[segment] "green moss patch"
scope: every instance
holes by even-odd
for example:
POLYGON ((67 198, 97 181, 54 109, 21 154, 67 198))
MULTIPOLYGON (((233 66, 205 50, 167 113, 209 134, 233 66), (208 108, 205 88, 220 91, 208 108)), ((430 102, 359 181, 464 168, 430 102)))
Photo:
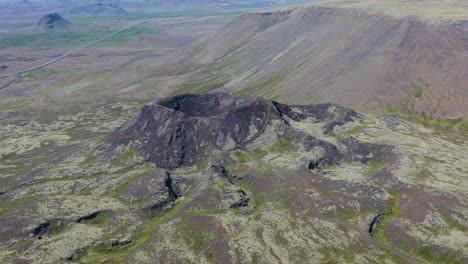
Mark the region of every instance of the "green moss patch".
POLYGON ((211 76, 204 79, 194 81, 183 84, 173 92, 173 95, 176 95, 192 93, 204 93, 212 91, 225 85, 229 80, 227 74, 217 74, 211 76))
POLYGON ((109 222, 109 217, 107 214, 103 213, 99 213, 97 216, 91 219, 83 221, 83 223, 90 226, 94 226, 104 228, 102 227, 107 227, 109 222))
POLYGON ((241 151, 238 151, 234 153, 234 156, 237 162, 240 163, 245 163, 249 162, 249 156, 245 153, 241 151))
POLYGON ((190 64, 180 64, 174 67, 169 70, 170 74, 177 75, 185 72, 195 67, 196 67, 196 65, 192 63, 188 63, 190 64))
POLYGON ((251 151, 255 158, 260 159, 264 157, 268 154, 268 152, 258 147, 256 148, 251 151))
POLYGON ((144 223, 139 232, 132 238, 132 242, 129 246, 124 248, 118 247, 110 251, 101 251, 97 249, 90 247, 85 254, 80 260, 81 263, 124 263, 125 256, 148 241, 151 236, 152 232, 158 227, 161 222, 165 220, 172 219, 182 205, 184 200, 180 200, 176 205, 176 206, 163 215, 156 217, 152 218, 148 221, 144 223))
POLYGON ((97 161, 98 157, 97 155, 92 155, 94 154, 87 156, 84 161, 79 164, 84 167, 89 167, 91 166, 97 161))
POLYGON ((360 125, 358 126, 357 126, 345 132, 346 135, 350 136, 354 136, 362 134, 363 130, 364 131, 366 127, 360 125))
POLYGON ((257 215, 265 206, 266 200, 265 202, 265 198, 263 194, 256 194, 254 197, 255 205, 254 210, 252 212, 253 215, 257 215))
POLYGON ((442 131, 459 131, 464 133, 468 133, 468 122, 461 118, 455 119, 433 118, 429 117, 424 113, 419 114, 404 108, 389 107, 384 110, 385 114, 402 116, 405 117, 410 117, 412 120, 412 122, 418 123, 430 129, 442 131))
POLYGON ((389 225, 394 218, 398 216, 400 212, 399 210, 400 194, 399 190, 395 190, 390 192, 389 193, 393 196, 393 200, 392 203, 388 208, 384 215, 380 220, 375 233, 373 234, 374 238, 387 243, 389 242, 389 239, 386 233, 386 231, 389 225))
POLYGON ((138 157, 138 153, 134 150, 130 149, 120 154, 112 163, 112 165, 117 166, 123 166, 128 165, 138 157))
POLYGON ((432 175, 431 171, 429 169, 425 168, 424 168, 422 169, 421 169, 412 175, 413 178, 420 181, 425 180, 431 177, 432 175))
POLYGON ((185 242, 192 250, 194 253, 198 254, 208 249, 212 241, 216 239, 216 235, 214 233, 203 230, 195 227, 194 223, 186 219, 177 225, 176 230, 177 234, 181 237, 181 240, 185 242))
POLYGON ((288 74, 292 71, 292 67, 286 67, 288 68, 282 70, 271 76, 264 78, 250 86, 234 93, 235 96, 247 96, 265 94, 265 93, 274 91, 274 87, 278 85, 281 81, 283 81, 288 74))
POLYGON ((295 152, 299 149, 295 146, 294 146, 293 142, 285 139, 283 138, 278 138, 277 142, 270 147, 270 151, 272 152, 281 153, 291 152, 295 152))
POLYGON ((64 233, 67 227, 67 224, 60 222, 58 223, 53 223, 52 226, 51 224, 47 230, 47 234, 52 236, 56 236, 64 233))
POLYGON ((57 71, 53 69, 48 68, 44 68, 36 71, 30 71, 23 73, 24 77, 16 83, 21 83, 29 81, 35 81, 42 80, 53 75, 57 73, 57 71))
POLYGON ((416 83, 412 83, 411 85, 411 89, 412 95, 416 98, 421 98, 423 95, 424 91, 428 89, 428 84, 418 85, 416 83))
POLYGON ((384 168, 385 168, 386 163, 383 161, 372 161, 367 164, 368 171, 367 169, 366 176, 368 177, 372 176, 377 172, 384 168))
POLYGON ((430 247, 421 247, 417 249, 416 248, 415 255, 423 259, 429 263, 440 264, 438 263, 451 264, 459 264, 466 263, 454 255, 447 253, 438 253, 434 251, 435 250, 430 247))
POLYGON ((337 264, 339 259, 343 259, 348 263, 354 263, 355 261, 355 256, 359 251, 354 248, 351 247, 339 249, 332 247, 323 247, 319 249, 319 251, 329 262, 330 263, 336 263, 334 262, 335 260, 337 264))

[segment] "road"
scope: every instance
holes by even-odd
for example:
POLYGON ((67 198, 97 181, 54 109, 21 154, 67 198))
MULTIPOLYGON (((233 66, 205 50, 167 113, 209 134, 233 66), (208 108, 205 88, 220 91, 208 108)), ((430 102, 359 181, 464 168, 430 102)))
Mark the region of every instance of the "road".
MULTIPOLYGON (((119 33, 137 24, 148 21, 149 20, 140 20, 142 21, 137 21, 132 23, 97 40, 80 47, 64 54, 50 61, 40 65, 20 71, 9 73, 8 74, 0 75, 0 77, 9 77, 18 75, 23 74, 27 72, 31 72, 39 70, 52 64, 74 53, 93 45, 98 43, 119 33)), ((1 85, 0 86, 0 90, 5 88, 19 80, 25 76, 23 75, 19 76, 19 77, 12 80, 5 84, 1 85)))
POLYGON ((7 88, 7 87, 16 82, 20 80, 25 77, 24 73, 23 75, 21 75, 11 80, 4 84, 0 84, 0 90, 7 88))

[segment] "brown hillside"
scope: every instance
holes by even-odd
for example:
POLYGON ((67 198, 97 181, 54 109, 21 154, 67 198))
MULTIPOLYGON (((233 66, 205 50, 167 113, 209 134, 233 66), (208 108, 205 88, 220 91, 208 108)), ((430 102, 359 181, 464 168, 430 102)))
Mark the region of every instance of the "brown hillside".
MULTIPOLYGON (((208 72, 205 67, 202 73, 225 78, 204 90, 215 88, 240 95, 261 95, 291 103, 329 102, 341 104, 362 111, 380 110, 390 108, 432 116, 455 118, 468 116, 468 73, 468 21, 455 19, 432 19, 416 16, 396 16, 348 7, 309 6, 282 11, 249 14, 241 16, 223 29, 197 45, 189 56, 191 63, 209 65, 208 72)), ((196 72, 192 78, 198 79, 200 75, 196 72)))

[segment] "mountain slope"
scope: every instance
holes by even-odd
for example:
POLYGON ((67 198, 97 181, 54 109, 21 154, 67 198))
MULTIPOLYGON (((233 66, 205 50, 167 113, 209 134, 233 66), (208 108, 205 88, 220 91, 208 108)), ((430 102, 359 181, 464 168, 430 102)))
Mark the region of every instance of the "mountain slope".
MULTIPOLYGON (((219 32, 199 44, 187 56, 187 61, 196 65, 205 65, 201 72, 207 76, 222 75, 227 78, 218 89, 240 95, 252 94, 278 98, 286 102, 327 102, 338 103, 361 111, 379 110, 391 108, 431 116, 457 119, 468 116, 468 89, 468 76, 465 71, 468 67, 468 22, 463 20, 440 19, 432 20, 411 16, 397 17, 361 9, 317 6, 308 6, 285 11, 253 13, 241 16, 219 32), (270 23, 272 16, 282 18, 270 23)), ((193 78, 197 79, 198 73, 194 73, 193 78)))

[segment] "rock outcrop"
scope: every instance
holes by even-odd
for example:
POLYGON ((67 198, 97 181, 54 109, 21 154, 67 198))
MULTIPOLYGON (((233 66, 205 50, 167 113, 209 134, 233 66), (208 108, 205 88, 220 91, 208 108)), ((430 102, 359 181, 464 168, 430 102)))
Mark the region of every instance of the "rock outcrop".
POLYGON ((37 23, 37 26, 43 29, 49 30, 54 29, 66 29, 70 27, 71 23, 67 20, 57 13, 50 13, 52 14, 47 14, 42 17, 37 23))
POLYGON ((144 161, 153 163, 160 168, 171 169, 194 166, 205 158, 214 159, 225 156, 231 151, 248 149, 269 128, 274 134, 268 135, 268 140, 274 142, 280 137, 299 145, 307 152, 319 148, 324 150, 317 159, 321 166, 338 164, 347 160, 354 160, 365 163, 375 159, 382 160, 390 151, 389 147, 360 143, 355 140, 342 140, 341 144, 356 149, 349 149, 344 152, 340 152, 337 146, 312 136, 292 126, 289 122, 311 122, 323 124, 323 134, 330 134, 335 127, 359 118, 356 112, 331 104, 326 104, 306 106, 290 106, 271 101, 267 101, 259 97, 233 97, 224 93, 195 95, 182 95, 159 100, 152 104, 144 107, 126 124, 106 138, 103 148, 109 157, 115 156, 126 150, 135 150, 142 156, 144 161))

